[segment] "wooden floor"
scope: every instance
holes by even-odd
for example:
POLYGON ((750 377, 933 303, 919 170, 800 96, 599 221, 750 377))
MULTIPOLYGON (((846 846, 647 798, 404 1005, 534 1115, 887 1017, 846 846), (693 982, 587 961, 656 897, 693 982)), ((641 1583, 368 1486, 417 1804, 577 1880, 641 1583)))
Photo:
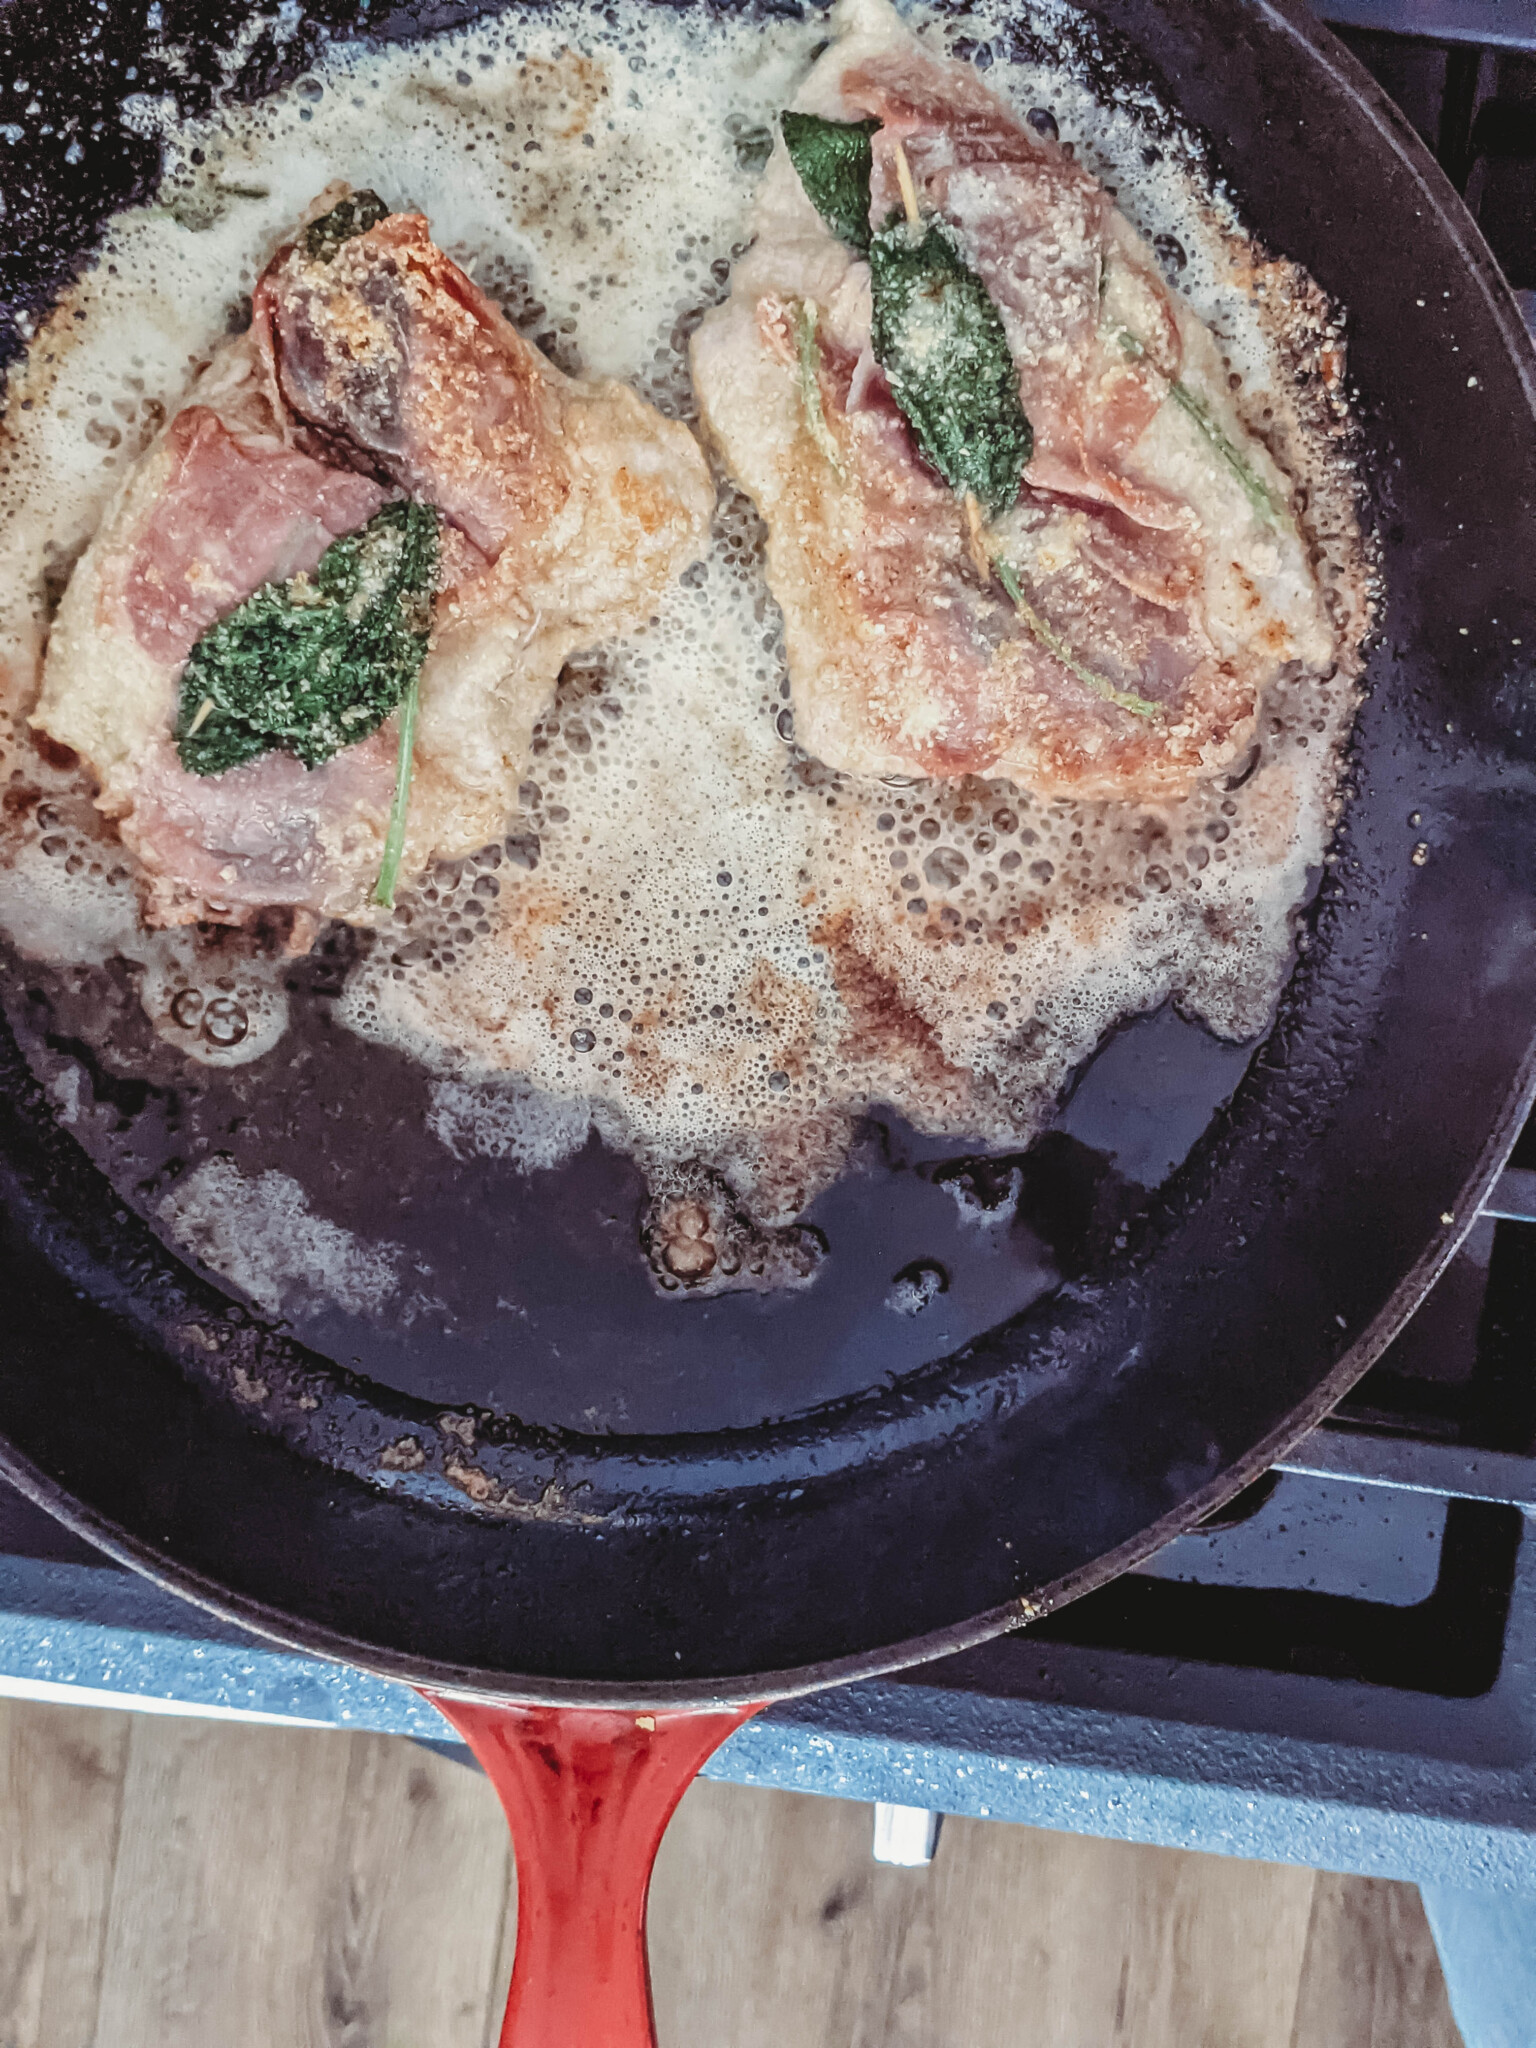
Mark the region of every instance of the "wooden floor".
MULTIPOLYGON (((871 1863, 868 1807, 701 1783, 687 1797, 664 1847, 652 1898, 651 1943, 662 2048, 1402 2048, 1458 2048, 1430 1938, 1413 1888, 973 1822, 948 1821, 933 1868, 902 1872, 871 1863)), ((394 1738, 261 1728, 0 1702, 0 2048, 478 2048, 493 2042, 508 1968, 512 1879, 500 1815, 482 1777, 394 1738)))

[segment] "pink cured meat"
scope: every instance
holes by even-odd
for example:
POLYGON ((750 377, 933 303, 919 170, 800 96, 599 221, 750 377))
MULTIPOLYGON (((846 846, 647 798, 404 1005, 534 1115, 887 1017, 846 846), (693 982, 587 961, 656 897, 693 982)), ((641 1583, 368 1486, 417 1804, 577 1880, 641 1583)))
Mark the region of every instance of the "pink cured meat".
MULTIPOLYGON (((1020 725, 1031 717, 1069 742, 1081 690, 1047 651, 1019 631, 1017 617, 999 589, 981 585, 968 551, 966 526, 950 491, 927 475, 881 380, 849 419, 861 457, 863 516, 859 552, 848 583, 864 623, 876 630, 884 667, 895 655, 918 681, 927 712, 921 738, 909 741, 912 764, 925 774, 946 777, 993 772, 1020 725)), ((1183 534, 1142 533, 1121 513, 1090 514, 1071 567, 1033 580, 1034 600, 1070 645, 1094 649, 1122 682, 1160 702, 1172 702, 1207 652, 1185 608, 1195 576, 1183 534)), ((883 699, 879 681, 871 677, 870 702, 887 738, 897 738, 906 704, 883 699)), ((1026 515, 1040 521, 1062 512, 1083 516, 1084 507, 1038 493, 1026 515)), ((1109 722, 1096 699, 1085 708, 1095 731, 1109 722)), ((1136 744, 1138 724, 1121 714, 1129 745, 1136 744)), ((837 397, 824 387, 823 408, 835 419, 837 397)))
POLYGON ((923 218, 943 221, 1000 313, 1035 442, 1018 500, 986 527, 922 458, 871 349, 871 268, 821 220, 781 144, 759 192, 752 245, 734 268, 731 299, 705 316, 692 345, 694 378, 705 425, 766 521, 768 582, 783 611, 798 741, 832 767, 857 776, 998 777, 1050 796, 1156 802, 1180 797, 1250 743, 1263 690, 1290 660, 1329 660, 1332 642, 1303 537, 1284 509, 1284 481, 1257 447, 1249 455, 1277 512, 1271 519, 1213 450, 1213 437, 1242 441, 1212 338, 1162 281, 1151 256, 1105 190, 1055 139, 1034 134, 968 65, 933 54, 878 0, 844 6, 844 36, 819 59, 796 104, 837 121, 874 117, 871 226, 903 217, 899 148, 923 218), (815 318, 815 401, 808 399, 800 347, 808 307, 815 318), (1007 563, 1029 607, 1013 605, 993 564, 1007 563), (1214 431, 1206 438, 1187 403, 1191 377, 1214 431))
POLYGON ((303 441, 343 461, 367 460, 403 490, 431 501, 487 561, 535 543, 567 497, 568 485, 558 453, 558 402, 545 361, 483 292, 433 243, 424 217, 394 214, 346 244, 325 264, 306 259, 297 245, 280 253, 259 283, 254 299, 256 331, 270 353, 277 381, 303 441))
POLYGON ((366 523, 390 495, 370 478, 329 468, 273 438, 231 432, 211 408, 192 404, 175 417, 165 438, 171 466, 166 486, 139 535, 125 579, 124 602, 140 645, 157 660, 183 662, 202 633, 266 582, 313 570, 330 542, 366 523))
POLYGON ((443 516, 432 638, 424 665, 406 846, 407 871, 484 843, 503 829, 534 724, 572 647, 634 627, 701 543, 714 497, 706 467, 687 428, 662 420, 622 384, 563 378, 433 243, 425 219, 392 215, 321 262, 294 240, 278 250, 257 285, 250 331, 220 346, 179 412, 133 472, 71 581, 56 620, 34 723, 82 755, 99 782, 99 802, 143 868, 150 923, 247 922, 269 908, 291 910, 293 942, 305 943, 322 917, 366 918, 394 790, 397 721, 312 771, 280 750, 210 778, 183 772, 171 736, 185 660, 201 634, 265 583, 313 570, 327 546, 403 491, 433 504, 443 516))
POLYGON ((182 769, 169 738, 154 743, 142 765, 134 806, 122 834, 148 872, 151 922, 178 923, 190 898, 208 918, 234 923, 259 907, 310 908, 323 899, 333 873, 344 866, 355 841, 390 803, 396 750, 391 736, 378 732, 311 771, 286 752, 273 751, 215 777, 196 777, 182 769))

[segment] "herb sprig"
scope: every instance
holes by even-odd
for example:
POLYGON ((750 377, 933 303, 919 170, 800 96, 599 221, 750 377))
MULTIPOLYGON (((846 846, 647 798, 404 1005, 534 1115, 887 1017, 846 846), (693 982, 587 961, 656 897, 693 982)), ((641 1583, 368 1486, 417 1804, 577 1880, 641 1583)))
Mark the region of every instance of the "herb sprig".
MULTIPOLYGON (((846 124, 787 110, 780 119, 786 147, 805 191, 834 235, 870 259, 873 351, 924 459, 955 491, 972 494, 992 518, 1015 504, 1033 448, 1033 433, 1020 401, 1018 376, 1001 317, 982 280, 962 257, 952 228, 936 218, 923 220, 906 154, 897 143, 896 162, 905 208, 876 233, 870 227, 873 135, 881 125, 876 119, 846 124)), ((810 402, 805 360, 810 342, 798 332, 802 396, 811 433, 825 453, 818 395, 814 412, 810 402)))
MULTIPOLYGON (((1205 403, 1181 380, 1169 380, 1168 395, 1191 420, 1238 481, 1259 516, 1268 523, 1290 525, 1288 510, 1214 419, 1205 403)), ((1141 361, 1146 355, 1145 344, 1127 329, 1119 328, 1115 336, 1123 352, 1134 360, 1141 361)))
POLYGON ((819 382, 820 349, 817 337, 819 309, 813 300, 799 301, 793 319, 802 410, 812 440, 839 480, 844 480, 845 470, 841 455, 826 418, 819 382))
POLYGON ((1079 681, 1103 699, 1132 714, 1148 719, 1160 717, 1162 707, 1152 701, 1123 690, 1082 662, 1061 635, 1035 609, 1026 597, 1016 572, 1005 560, 998 558, 992 562, 996 575, 1032 637, 1079 681))
POLYGON ((385 908, 393 908, 395 891, 404 845, 413 769, 414 749, 420 698, 420 670, 411 678, 400 705, 395 785, 379 873, 373 893, 373 902, 385 908))
POLYGON ((1289 523, 1287 509, 1213 418, 1204 402, 1180 380, 1170 385, 1169 396, 1195 424, 1220 458, 1234 474, 1257 513, 1269 523, 1289 523))

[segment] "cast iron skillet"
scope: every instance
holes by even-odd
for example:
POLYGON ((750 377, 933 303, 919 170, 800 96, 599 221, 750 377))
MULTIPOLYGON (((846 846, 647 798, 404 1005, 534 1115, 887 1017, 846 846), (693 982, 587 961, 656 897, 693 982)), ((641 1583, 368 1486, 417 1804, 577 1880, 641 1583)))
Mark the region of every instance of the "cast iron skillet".
MULTIPOLYGON (((858 1390, 795 1412, 795 1347, 758 1332, 758 1365, 785 1381, 765 1420, 727 1428, 680 1394, 664 1430, 584 1435, 357 1379, 252 1319, 173 1259, 59 1126, 14 1037, 0 1035, 0 1470, 74 1528, 170 1586, 282 1641, 414 1681, 437 1697, 491 1772, 517 1835, 521 1924, 503 2048, 637 2048, 651 2038, 642 1917, 649 1860, 687 1778, 756 1701, 961 1649, 1104 1581, 1234 1493, 1338 1400, 1414 1306, 1470 1222, 1530 1102, 1536 969, 1536 705, 1531 704, 1536 454, 1530 351, 1505 287, 1456 199, 1396 111, 1293 0, 1092 0, 1107 92, 1140 67, 1204 131, 1254 227, 1347 307, 1387 606, 1353 750, 1350 802, 1279 1019, 1232 1098, 1180 1169, 1111 1236, 1084 1232, 1062 1286, 1043 1298, 1020 1236, 1018 1313, 949 1358, 889 1375, 871 1318, 858 1390)), ((0 298, 12 322, 42 311, 114 207, 149 190, 154 165, 115 119, 126 88, 202 103, 245 6, 157 5, 181 59, 168 68, 142 0, 13 0, 0 16, 10 170, 0 298)), ((236 89, 255 94, 303 69, 323 28, 404 37, 446 23, 443 9, 321 0, 299 24, 282 15, 256 38, 236 89)), ((538 1198, 556 1228, 590 1196, 586 1235, 616 1230, 615 1277, 634 1265, 617 1167, 585 1155, 538 1198)), ((595 1378, 656 1371, 654 1318, 595 1378)), ((602 1275, 570 1293, 572 1349, 598 1327, 602 1275)), ((894 1183, 873 1180, 863 1237, 886 1228, 894 1183)), ((842 1289, 837 1245, 813 1292, 842 1289)))
MULTIPOLYGON (((1202 130, 1252 225, 1345 305, 1387 604, 1349 772, 1353 793, 1280 1016, 1225 1112, 1124 1235, 1051 1295, 939 1363, 853 1395, 760 1427, 585 1436, 385 1392, 262 1328, 172 1259, 58 1127, 11 1038, 1 1044, 0 1470, 101 1547, 220 1612, 286 1642, 436 1688, 568 1705, 680 1706, 765 1699, 961 1649, 1100 1583, 1192 1523, 1258 1472, 1339 1399, 1417 1302, 1475 1214, 1531 1097, 1536 985, 1536 750, 1532 357, 1508 294, 1458 201, 1401 117, 1294 0, 1093 0, 1109 82, 1140 65, 1202 130)), ((152 158, 114 119, 124 91, 170 91, 197 105, 243 7, 163 3, 164 38, 190 46, 181 71, 168 71, 140 1, 14 0, 1 17, 7 114, 19 124, 1 285, 11 316, 44 307, 111 209, 148 189, 152 158)), ((323 2, 283 41, 263 32, 236 87, 251 94, 303 69, 322 31, 404 37, 485 10, 323 2)))

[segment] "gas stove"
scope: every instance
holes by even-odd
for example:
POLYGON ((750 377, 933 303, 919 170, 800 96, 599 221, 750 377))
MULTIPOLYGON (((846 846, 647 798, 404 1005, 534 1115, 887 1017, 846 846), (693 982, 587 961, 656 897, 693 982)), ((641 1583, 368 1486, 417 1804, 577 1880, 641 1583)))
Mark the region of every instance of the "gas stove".
MULTIPOLYGON (((874 1801, 886 1808, 881 1839, 893 1860, 921 1860, 931 1845, 930 1813, 952 1812, 1469 1888, 1536 1889, 1536 1351, 1536 1120, 1532 1120, 1489 1207, 1410 1324, 1327 1424, 1218 1514, 1135 1570, 1033 1627, 952 1659, 778 1707, 743 1728, 706 1768, 715 1777, 874 1801)), ((384 1729, 447 1744, 453 1732, 409 1689, 271 1647, 110 1564, 16 1495, 0 1490, 0 1694, 294 1723, 384 1729)), ((1466 194, 1510 280, 1536 314, 1536 0, 1332 0, 1322 10, 1381 80, 1466 194)))

